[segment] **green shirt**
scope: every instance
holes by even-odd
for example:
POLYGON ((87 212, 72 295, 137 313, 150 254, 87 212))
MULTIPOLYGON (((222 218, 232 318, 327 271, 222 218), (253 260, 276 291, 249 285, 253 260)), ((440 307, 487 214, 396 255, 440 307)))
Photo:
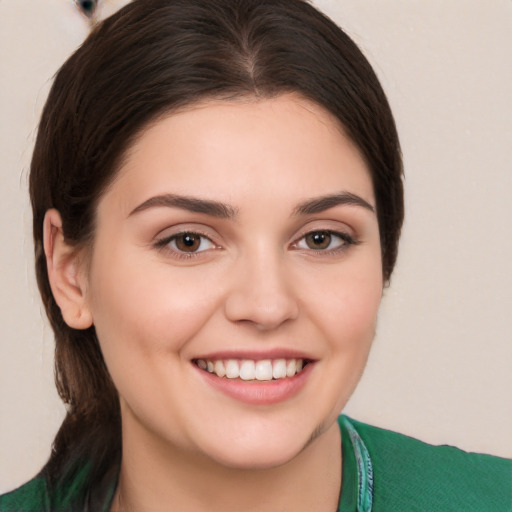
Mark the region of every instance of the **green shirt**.
MULTIPOLYGON (((468 453, 449 446, 432 446, 406 436, 360 423, 341 415, 338 421, 342 437, 343 473, 338 512, 512 512, 512 461, 487 455, 468 453)), ((117 481, 116 472, 107 478, 103 489, 86 489, 87 467, 82 470, 65 488, 49 489, 43 476, 39 476, 17 489, 0 497, 0 512, 105 512, 109 510, 117 481)))

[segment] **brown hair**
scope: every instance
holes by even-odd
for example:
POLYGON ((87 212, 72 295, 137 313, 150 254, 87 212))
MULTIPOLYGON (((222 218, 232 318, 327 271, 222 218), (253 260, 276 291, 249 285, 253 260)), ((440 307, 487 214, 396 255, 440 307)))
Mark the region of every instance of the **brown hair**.
POLYGON ((117 394, 103 359, 94 328, 78 331, 67 326, 51 293, 42 243, 43 218, 47 209, 56 208, 61 214, 65 240, 79 247, 93 242, 96 205, 102 193, 113 179, 126 151, 148 123, 179 108, 207 98, 226 99, 247 96, 269 98, 288 92, 296 92, 322 106, 336 116, 367 162, 372 178, 376 199, 381 241, 384 280, 389 280, 396 258, 403 213, 402 160, 394 120, 384 93, 372 68, 352 40, 329 19, 303 0, 136 0, 96 27, 81 47, 70 57, 57 74, 43 112, 31 165, 30 184, 38 286, 56 338, 55 361, 56 384, 60 395, 68 407, 67 415, 55 439, 52 454, 46 469, 48 475, 58 479, 73 464, 85 457, 90 461, 92 482, 98 480, 121 455, 120 415, 117 394))

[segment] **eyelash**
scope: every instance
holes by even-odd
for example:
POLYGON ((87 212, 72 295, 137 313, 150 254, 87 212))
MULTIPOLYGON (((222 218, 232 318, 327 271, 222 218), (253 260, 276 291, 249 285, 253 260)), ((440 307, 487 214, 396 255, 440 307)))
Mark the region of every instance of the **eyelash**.
MULTIPOLYGON (((303 250, 315 256, 326 256, 339 254, 345 251, 351 246, 361 244, 356 239, 347 233, 326 229, 319 229, 310 231, 304 234, 290 245, 297 250, 303 250), (341 242, 339 246, 332 249, 314 249, 310 247, 304 248, 298 247, 299 243, 306 240, 307 235, 308 236, 318 234, 330 236, 331 238, 329 245, 332 241, 332 237, 340 238, 341 242)), ((185 235, 200 238, 200 247, 204 240, 207 240, 214 248, 218 248, 208 235, 195 231, 182 231, 156 241, 154 245, 159 250, 166 251, 173 254, 171 255, 178 259, 188 260, 194 258, 200 257, 202 253, 208 251, 209 249, 198 251, 188 252, 175 248, 170 247, 170 244, 185 235)))
POLYGON ((360 244, 360 242, 350 235, 346 233, 327 229, 319 229, 310 231, 302 235, 297 241, 291 245, 298 250, 304 250, 313 255, 321 257, 322 256, 337 255, 347 250, 351 246, 360 244), (315 249, 310 247, 306 248, 298 247, 299 243, 306 240, 306 237, 313 235, 318 235, 318 234, 330 236, 331 238, 329 245, 334 237, 338 238, 342 241, 339 246, 332 249, 315 249))
POLYGON ((216 244, 212 241, 210 237, 200 232, 194 231, 182 231, 156 241, 155 246, 158 250, 170 252, 175 258, 180 259, 189 259, 199 257, 206 250, 192 252, 180 251, 179 249, 170 247, 171 243, 176 240, 180 237, 185 235, 189 235, 201 238, 201 244, 203 240, 207 240, 215 248, 217 248, 216 244))

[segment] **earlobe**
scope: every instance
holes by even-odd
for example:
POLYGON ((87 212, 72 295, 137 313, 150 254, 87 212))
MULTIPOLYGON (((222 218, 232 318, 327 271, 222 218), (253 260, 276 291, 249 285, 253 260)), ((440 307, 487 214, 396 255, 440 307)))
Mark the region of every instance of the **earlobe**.
POLYGON ((81 271, 80 252, 65 241, 62 229, 62 221, 58 210, 51 209, 46 212, 43 226, 44 234, 44 246, 49 280, 53 295, 60 309, 64 320, 69 327, 76 329, 88 329, 93 323, 92 315, 86 299, 86 282, 81 271))

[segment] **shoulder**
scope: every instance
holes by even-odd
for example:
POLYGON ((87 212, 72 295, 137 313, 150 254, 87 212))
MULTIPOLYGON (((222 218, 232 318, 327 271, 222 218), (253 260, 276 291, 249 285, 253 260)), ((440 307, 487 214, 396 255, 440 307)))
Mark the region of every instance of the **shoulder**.
POLYGON ((50 511, 50 501, 45 478, 38 476, 22 486, 6 494, 0 496, 0 512, 37 512, 50 511))
MULTIPOLYGON (((34 478, 18 488, 12 491, 0 496, 0 512, 70 512, 78 510, 84 510, 86 501, 87 493, 86 485, 88 468, 84 465, 76 470, 67 474, 59 484, 50 485, 45 475, 44 470, 34 478)), ((94 512, 99 512, 99 508, 94 512)))
POLYGON ((466 452, 450 446, 433 446, 407 436, 368 425, 343 417, 340 421, 346 420, 355 430, 368 450, 373 468, 373 481, 374 509, 412 512, 425 510, 497 512, 509 512, 512 507, 512 460, 487 455, 466 452))

